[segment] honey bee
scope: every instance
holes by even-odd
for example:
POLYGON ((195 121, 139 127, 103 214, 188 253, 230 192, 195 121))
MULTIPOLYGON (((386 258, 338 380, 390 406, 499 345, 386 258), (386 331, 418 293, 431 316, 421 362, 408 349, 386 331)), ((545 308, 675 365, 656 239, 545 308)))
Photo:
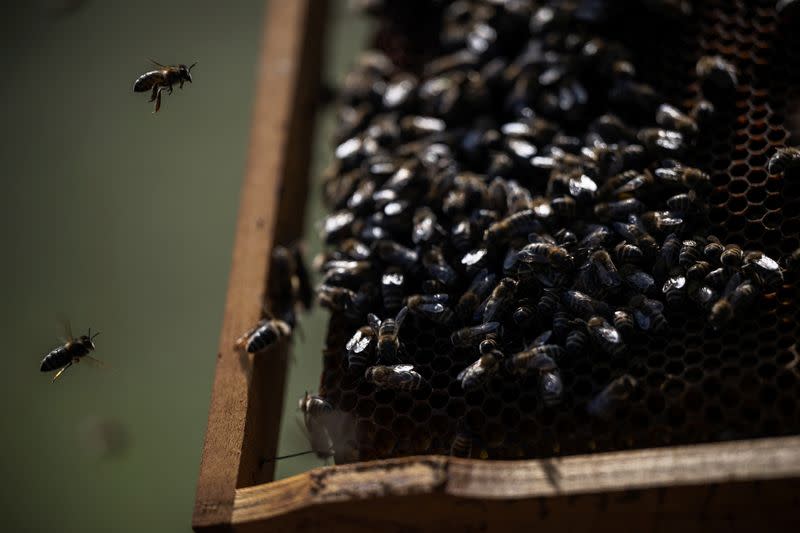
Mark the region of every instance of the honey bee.
POLYGON ((658 109, 655 119, 657 124, 667 129, 678 131, 685 136, 692 137, 696 135, 698 131, 698 126, 695 120, 691 117, 681 112, 674 107, 668 104, 662 104, 658 109))
POLYGON ((536 242, 527 245, 521 249, 518 255, 519 259, 526 262, 541 263, 545 263, 558 269, 563 270, 571 270, 574 266, 574 260, 571 254, 564 248, 554 244, 543 242, 536 242))
POLYGON ((578 277, 578 282, 575 287, 596 296, 604 294, 605 289, 612 289, 620 286, 622 282, 619 272, 615 264, 606 250, 597 250, 591 254, 588 260, 581 268, 578 277))
POLYGON ((663 233, 673 232, 682 230, 684 226, 684 220, 679 214, 669 211, 650 211, 643 214, 641 218, 642 222, 652 231, 663 233))
POLYGON ((746 274, 756 281, 761 286, 769 290, 775 290, 783 284, 783 273, 778 263, 758 250, 744 254, 743 259, 742 272, 746 274))
POLYGON ((354 374, 358 375, 362 375, 365 368, 372 361, 377 341, 377 332, 380 326, 380 322, 374 314, 368 314, 368 324, 358 329, 346 344, 347 355, 348 359, 348 370, 354 374))
POLYGON ((696 122, 699 127, 706 127, 712 120, 716 113, 716 109, 713 103, 705 99, 700 99, 691 110, 690 115, 696 122))
POLYGON ((713 90, 728 92, 735 90, 738 83, 738 76, 737 68, 730 62, 725 59, 721 56, 702 56, 698 61, 696 65, 696 73, 703 84, 704 91, 713 90))
POLYGON ((618 330, 603 318, 599 316, 592 316, 586 324, 587 330, 600 348, 609 355, 616 356, 620 355, 625 351, 626 347, 618 330))
POLYGON ((446 325, 451 323, 455 317, 454 313, 451 308, 447 305, 449 298, 448 294, 440 293, 441 294, 421 295, 414 295, 407 298, 406 303, 409 311, 415 314, 426 318, 436 323, 446 325))
POLYGON ((319 286, 317 291, 320 305, 335 312, 345 311, 353 306, 357 298, 357 294, 352 290, 346 288, 326 285, 324 284, 319 286))
POLYGON ((657 334, 665 332, 668 326, 666 319, 663 315, 663 304, 659 301, 648 298, 640 294, 631 298, 629 305, 632 308, 637 325, 644 331, 652 331, 657 334))
POLYGON ((484 241, 488 243, 501 243, 506 242, 512 238, 522 236, 534 232, 544 233, 544 227, 535 212, 529 208, 515 213, 501 220, 490 225, 484 232, 484 241))
POLYGON ((474 435, 461 424, 458 430, 455 434, 451 446, 450 456, 467 458, 471 456, 474 440, 474 435))
POLYGON ((721 255, 725 248, 715 237, 709 236, 707 239, 709 241, 706 245, 703 250, 703 254, 707 261, 714 265, 719 265, 721 260, 721 255), (713 237, 716 240, 712 240, 713 237))
POLYGON ((560 299, 560 293, 555 289, 544 289, 543 293, 537 304, 537 312, 542 316, 551 316, 558 310, 560 299))
POLYGON ((682 154, 687 146, 684 135, 676 131, 659 128, 644 128, 638 132, 637 138, 649 152, 658 157, 669 157, 682 154))
POLYGON ((625 223, 621 222, 613 222, 612 227, 628 242, 637 245, 648 258, 655 256, 659 249, 658 244, 653 236, 646 232, 641 226, 639 217, 633 216, 629 216, 629 222, 625 223))
POLYGON ((456 306, 456 311, 460 319, 464 322, 471 321, 475 310, 488 295, 493 288, 496 280, 496 276, 490 273, 486 268, 476 274, 468 288, 460 298, 456 306))
POLYGON ((467 252, 472 246, 473 240, 472 227, 468 219, 464 218, 454 224, 450 235, 450 239, 455 249, 461 252, 467 252))
POLYGON ((663 280, 673 267, 678 264, 678 260, 682 242, 675 233, 671 233, 665 238, 660 251, 653 268, 653 272, 656 279, 663 280))
POLYGON ((700 285, 696 289, 688 291, 690 298, 702 309, 706 311, 710 311, 715 303, 719 300, 720 297, 717 291, 706 285, 700 285))
POLYGON ((731 269, 736 269, 740 268, 744 257, 744 254, 740 246, 735 244, 727 244, 720 256, 720 261, 724 267, 731 269))
POLYGON ((392 366, 373 366, 367 369, 365 376, 366 380, 380 388, 411 391, 419 389, 424 384, 424 378, 414 369, 413 365, 396 365, 392 366))
POLYGON ((496 373, 499 367, 498 355, 494 351, 483 355, 477 360, 458 374, 457 378, 461 383, 463 390, 468 391, 476 389, 487 383, 490 378, 496 373))
POLYGON ((168 89, 168 94, 172 94, 174 84, 178 83, 181 90, 185 82, 192 83, 191 69, 198 63, 194 63, 188 67, 184 64, 169 66, 163 65, 151 59, 150 61, 159 68, 145 73, 138 77, 133 85, 134 92, 142 92, 151 91, 150 103, 155 101, 154 113, 159 111, 161 104, 161 94, 164 89, 168 89))
POLYGON ((629 215, 639 213, 644 210, 644 204, 639 200, 635 198, 627 198, 627 199, 608 202, 597 203, 594 208, 594 212, 597 217, 602 220, 621 219, 625 218, 629 215))
POLYGON ((788 170, 793 170, 800 167, 800 149, 795 147, 779 147, 776 151, 770 158, 767 165, 768 172, 772 175, 784 173, 788 170))
POLYGON ((45 372, 49 372, 58 369, 58 371, 52 379, 52 381, 56 381, 72 364, 77 363, 84 359, 95 363, 102 366, 102 363, 88 354, 96 349, 93 340, 101 333, 97 332, 93 335, 90 328, 88 333, 77 338, 73 338, 69 322, 66 325, 66 332, 67 338, 64 344, 52 350, 41 360, 40 371, 45 372))
POLYGON ((512 278, 503 278, 493 290, 491 294, 486 301, 482 320, 484 323, 493 321, 497 317, 501 317, 511 303, 517 288, 518 282, 512 278))
POLYGON ((573 322, 571 315, 566 311, 560 308, 553 314, 552 331, 555 336, 559 338, 565 338, 569 332, 573 322))
POLYGON ((403 297, 403 290, 405 278, 402 269, 395 267, 389 267, 383 274, 381 280, 381 285, 383 302, 386 309, 391 311, 401 308, 403 297))
POLYGON ((487 322, 474 326, 466 327, 456 331, 451 335, 450 339, 453 346, 458 347, 468 346, 472 344, 477 344, 479 340, 483 339, 489 335, 495 334, 499 334, 501 326, 499 322, 487 322))
POLYGON ((355 214, 349 210, 341 210, 328 215, 322 222, 321 229, 321 238, 325 244, 333 244, 344 238, 351 237, 355 219, 355 214))
POLYGON ((691 190, 708 190, 711 186, 710 176, 701 170, 693 167, 688 167, 675 163, 670 166, 663 167, 655 169, 655 177, 667 184, 679 184, 691 190))
POLYGON ((629 310, 625 309, 617 309, 614 314, 613 321, 614 326, 623 336, 623 338, 628 337, 633 334, 635 325, 633 316, 629 310))
POLYGON ((589 338, 586 329, 586 322, 580 319, 576 319, 573 321, 574 327, 566 336, 565 346, 567 353, 573 356, 577 356, 584 352, 588 344, 589 338))
POLYGON ((422 257, 422 262, 427 272, 431 277, 445 286, 449 287, 455 284, 458 280, 458 276, 451 266, 447 263, 440 248, 436 247, 432 247, 424 253, 422 257))
POLYGON ((563 383, 561 379, 560 371, 555 360, 563 356, 565 350, 560 346, 553 344, 535 345, 527 350, 515 354, 506 362, 509 372, 517 374, 523 374, 533 371, 538 372, 538 387, 540 396, 545 406, 553 406, 561 403, 563 396, 563 383))
POLYGON ((412 272, 417 270, 417 263, 419 258, 417 252, 395 242, 387 240, 378 240, 373 243, 373 249, 382 261, 388 264, 399 267, 412 272))
POLYGON ((378 334, 377 351, 379 361, 383 362, 396 360, 400 348, 399 333, 408 311, 408 307, 403 307, 398 313, 394 319, 388 318, 383 321, 376 321, 378 334))
POLYGON ((622 241, 615 246, 614 251, 618 261, 622 263, 627 263, 638 264, 644 259, 644 253, 638 246, 622 241))
POLYGON ((794 272, 800 271, 800 247, 791 253, 784 257, 782 261, 784 266, 787 271, 794 272))
POLYGON ((709 322, 716 331, 725 326, 734 316, 739 311, 752 305, 759 294, 755 286, 749 281, 742 281, 741 276, 737 273, 729 280, 722 297, 713 304, 709 317, 709 322))
POLYGON ((304 417, 304 421, 306 426, 310 432, 312 425, 312 421, 321 419, 329 415, 333 412, 333 407, 328 401, 321 397, 316 395, 311 395, 306 390, 304 397, 299 400, 298 406, 304 417))
POLYGON ((489 259, 489 250, 485 248, 480 248, 467 252, 461 259, 461 264, 466 270, 469 275, 485 268, 489 259))
POLYGON ((720 267, 711 271, 705 276, 704 281, 706 284, 718 289, 724 287, 728 280, 728 273, 724 267, 720 267))
POLYGON ((630 398, 638 385, 637 380, 631 376, 626 374, 614 380, 587 404, 587 410, 590 415, 600 418, 609 419, 613 416, 615 411, 626 401, 630 398))
POLYGON ((690 239, 682 241, 678 256, 678 264, 685 269, 701 260, 703 256, 703 250, 700 243, 695 240, 690 239))
POLYGON ((517 303, 521 304, 512 312, 512 318, 515 324, 521 327, 526 327, 530 325, 537 316, 536 309, 531 302, 525 300, 521 300, 517 303))
POLYGON ((586 320, 597 314, 604 316, 610 316, 610 311, 608 305, 604 302, 595 299, 582 292, 575 290, 568 290, 563 293, 562 298, 563 305, 573 314, 586 320))
POLYGON ((661 289, 667 301, 667 304, 673 306, 678 306, 683 303, 683 301, 686 291, 686 277, 680 269, 678 269, 671 274, 664 283, 664 285, 661 289))
POLYGON ((666 203, 668 208, 673 211, 688 213, 697 213, 703 211, 705 207, 698 197, 697 193, 693 190, 687 191, 689 192, 677 194, 667 199, 666 203))
POLYGON ((438 222, 435 214, 429 207, 420 207, 415 212, 413 216, 412 243, 417 244, 429 244, 443 240, 446 236, 446 232, 438 222))
POLYGON ((258 353, 265 350, 280 339, 289 338, 292 334, 292 327, 286 322, 282 320, 273 318, 264 318, 255 326, 242 335, 234 344, 237 349, 243 349, 248 353, 258 353))
POLYGON ((704 261, 698 261, 686 270, 686 280, 689 282, 699 282, 704 280, 713 269, 711 263, 704 261))

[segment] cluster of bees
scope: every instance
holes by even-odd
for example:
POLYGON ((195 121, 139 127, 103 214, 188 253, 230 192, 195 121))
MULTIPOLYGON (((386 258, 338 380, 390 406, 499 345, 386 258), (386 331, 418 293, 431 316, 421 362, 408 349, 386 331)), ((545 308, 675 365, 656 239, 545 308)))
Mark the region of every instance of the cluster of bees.
MULTIPOLYGON (((438 53, 415 71, 401 69, 379 50, 366 52, 347 76, 341 90, 334 164, 325 179, 325 198, 333 212, 320 225, 328 250, 317 261, 323 280, 317 291, 322 306, 344 317, 353 334, 346 345, 343 373, 379 389, 412 391, 429 386, 403 342, 403 323, 412 317, 449 329, 453 349, 473 349, 474 360, 456 376, 464 392, 482 388, 495 376, 534 382, 543 407, 557 408, 567 393, 560 377, 559 361, 591 350, 599 357, 623 357, 630 343, 669 332, 664 307, 694 307, 707 314, 710 327, 720 330, 764 295, 782 286, 784 268, 797 268, 800 250, 779 262, 757 250, 745 250, 707 234, 706 199, 712 187, 708 173, 688 164, 696 138, 714 129, 716 108, 730 106, 738 81, 737 66, 719 56, 701 57, 695 69, 704 97, 686 113, 665 100, 657 89, 640 80, 629 49, 593 31, 603 17, 600 1, 589 12, 572 2, 442 1, 438 53)), ((626 373, 608 383, 584 408, 590 415, 608 419, 639 385, 633 376, 626 373)), ((800 165, 800 150, 785 147, 772 155, 768 170, 775 175, 796 173, 800 165)), ((461 420, 453 440, 453 454, 467 455, 477 429, 461 420)), ((681 2, 649 2, 677 17, 685 15, 681 2)), ((318 413, 330 413, 335 408, 323 398, 313 397, 318 413)), ((370 10, 381 12, 384 2, 365 2, 370 10)))

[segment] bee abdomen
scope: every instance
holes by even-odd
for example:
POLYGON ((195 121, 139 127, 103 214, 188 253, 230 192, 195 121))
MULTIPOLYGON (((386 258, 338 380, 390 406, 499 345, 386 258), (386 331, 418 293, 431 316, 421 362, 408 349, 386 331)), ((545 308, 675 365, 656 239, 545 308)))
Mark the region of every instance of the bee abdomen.
POLYGON ((72 360, 72 355, 65 346, 60 346, 49 353, 42 359, 40 370, 44 372, 55 370, 64 366, 72 360))
POLYGON ((134 92, 145 92, 150 90, 156 84, 157 78, 150 73, 146 73, 136 79, 133 89, 134 89, 134 92))

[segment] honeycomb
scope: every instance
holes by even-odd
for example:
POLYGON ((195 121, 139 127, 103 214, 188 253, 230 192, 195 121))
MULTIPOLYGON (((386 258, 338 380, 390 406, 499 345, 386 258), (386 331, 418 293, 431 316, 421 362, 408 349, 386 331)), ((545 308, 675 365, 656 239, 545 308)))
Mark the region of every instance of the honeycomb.
MULTIPOLYGON (((800 330, 797 273, 787 272, 781 289, 760 299, 757 310, 721 332, 710 331, 704 313, 666 309, 670 330, 666 336, 633 340, 626 355, 600 359, 588 353, 559 363, 566 393, 564 402, 556 408, 544 406, 536 393, 535 376, 513 382, 498 375, 483 389, 464 392, 455 376, 475 359, 474 353, 453 348, 446 328, 409 316, 402 328, 402 341, 429 386, 413 392, 383 390, 343 372, 348 327, 342 315, 331 316, 320 392, 335 408, 354 415, 358 461, 425 453, 448 454, 461 419, 467 422, 477 438, 471 456, 492 459, 518 459, 800 433, 800 379, 796 344, 800 330), (608 421, 590 417, 585 405, 613 379, 628 373, 642 384, 608 421)), ((800 182, 769 175, 764 166, 776 147, 791 143, 792 103, 800 102, 798 53, 778 30, 774 0, 699 1, 691 18, 679 24, 656 24, 632 8, 628 21, 610 29, 636 53, 641 78, 688 110, 702 95, 693 67, 700 56, 718 54, 736 63, 740 71, 734 100, 719 109, 713 134, 701 138, 687 162, 709 171, 713 184, 708 215, 709 231, 727 242, 782 258, 800 246, 800 182)), ((424 42, 426 27, 408 28, 400 16, 396 25, 380 28, 374 43, 399 63, 413 66, 424 54, 424 47, 407 48, 409 42, 424 42)))

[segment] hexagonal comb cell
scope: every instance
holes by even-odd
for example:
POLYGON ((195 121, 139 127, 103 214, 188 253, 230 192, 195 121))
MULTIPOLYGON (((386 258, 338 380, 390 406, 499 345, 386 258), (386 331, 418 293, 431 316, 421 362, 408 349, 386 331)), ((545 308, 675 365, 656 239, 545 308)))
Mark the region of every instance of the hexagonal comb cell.
MULTIPOLYGON (((340 312, 331 317, 320 393, 337 408, 354 414, 360 460, 416 453, 451 454, 454 440, 467 429, 473 440, 468 456, 497 459, 514 459, 796 433, 800 432, 798 355, 796 344, 800 330, 800 311, 796 274, 787 272, 781 289, 761 299, 752 312, 737 321, 734 329, 716 332, 707 327, 707 316, 688 306, 668 308, 669 331, 658 338, 636 337, 623 355, 603 356, 585 349, 558 361, 564 401, 554 406, 542 401, 536 374, 512 381, 501 372, 476 389, 464 390, 456 378, 477 356, 451 346, 452 329, 409 315, 399 334, 407 357, 425 381, 417 391, 382 390, 348 373, 345 343, 356 327, 340 312), (607 419, 591 416, 586 407, 611 380, 629 374, 639 383, 626 402, 616 405, 607 419)), ((621 39, 633 53, 638 77, 685 110, 694 109, 705 94, 694 66, 700 56, 718 55, 738 66, 738 84, 727 100, 715 101, 714 122, 683 159, 710 174, 706 230, 726 243, 736 243, 777 258, 795 250, 800 243, 800 202, 797 187, 766 171, 769 155, 790 140, 787 102, 800 103, 800 50, 785 43, 778 28, 772 0, 713 0, 695 4, 693 16, 664 28, 654 22, 623 28, 611 20, 602 21, 603 35, 621 39)), ((500 54, 493 47, 501 45, 509 58, 526 43, 498 39, 492 28, 474 21, 473 31, 459 34, 481 10, 501 10, 498 2, 458 2, 462 24, 441 28, 432 23, 450 3, 439 3, 425 24, 415 25, 409 10, 421 7, 387 2, 392 16, 383 17, 375 44, 396 64, 408 70, 407 78, 385 80, 392 92, 376 94, 356 84, 346 109, 355 128, 369 117, 359 117, 359 100, 391 99, 398 112, 416 104, 405 99, 403 79, 431 78, 433 72, 448 73, 462 64, 481 64, 481 54, 500 54), (431 62, 432 50, 455 50, 464 41, 472 53, 447 56, 447 61, 431 62)), ((504 32, 559 23, 558 19, 532 16, 532 2, 511 2, 501 19, 507 23, 504 32)), ((426 88, 436 94, 429 113, 445 113, 459 127, 460 110, 447 109, 446 77, 426 88)), ((433 131, 445 124, 423 119, 414 124, 401 122, 386 134, 413 137, 421 130, 433 131)), ((569 151, 569 136, 581 135, 581 122, 567 123, 562 146, 569 151)), ((575 10, 589 26, 605 14, 575 10)), ((520 157, 534 157, 536 146, 519 144, 520 157)), ((604 111, 590 93, 586 104, 599 117, 604 111)), ((464 254, 448 248, 448 262, 455 265, 464 254)), ((520 163, 498 157, 497 168, 520 163)), ((369 68, 380 70, 386 66, 374 57, 369 68)), ((504 142, 499 138, 485 141, 495 148, 504 142)), ((487 63, 479 73, 490 76, 492 66, 487 63)), ((555 83, 543 73, 539 84, 555 83)), ((469 89, 469 75, 457 81, 469 89)), ((384 209, 380 217, 394 217, 393 211, 384 209)), ((502 102, 493 112, 507 114, 502 102)), ((558 64, 547 76, 558 77, 558 64)), ((395 172, 389 157, 384 166, 395 172)), ((486 159, 488 151, 473 156, 486 159)), ((373 312, 387 314, 378 305, 373 312)))

